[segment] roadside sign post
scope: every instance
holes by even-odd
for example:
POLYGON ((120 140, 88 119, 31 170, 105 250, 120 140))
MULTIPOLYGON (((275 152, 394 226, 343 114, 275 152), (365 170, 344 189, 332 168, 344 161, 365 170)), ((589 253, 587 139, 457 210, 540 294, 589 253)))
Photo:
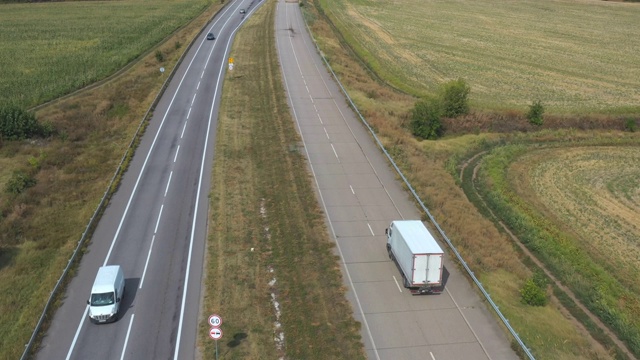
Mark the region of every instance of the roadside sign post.
POLYGON ((211 327, 209 333, 210 337, 215 340, 215 359, 218 360, 218 348, 217 341, 222 338, 223 334, 222 330, 219 328, 222 323, 222 319, 218 314, 213 314, 208 318, 208 322, 211 327))

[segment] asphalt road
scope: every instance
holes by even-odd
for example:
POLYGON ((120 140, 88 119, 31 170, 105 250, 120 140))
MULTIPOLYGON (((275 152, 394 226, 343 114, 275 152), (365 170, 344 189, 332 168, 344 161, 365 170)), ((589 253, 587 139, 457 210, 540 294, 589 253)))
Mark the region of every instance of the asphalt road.
POLYGON ((298 3, 279 0, 276 18, 276 38, 289 103, 303 141, 320 202, 325 211, 330 232, 337 244, 337 250, 343 262, 342 270, 356 319, 362 323, 362 333, 368 358, 396 360, 407 359, 451 360, 518 359, 510 347, 510 342, 478 295, 450 258, 445 259, 445 290, 441 295, 413 296, 399 284, 401 276, 395 265, 387 256, 385 230, 393 219, 420 219, 420 213, 396 179, 396 175, 363 125, 356 117, 327 71, 310 38, 302 20, 298 3))
POLYGON ((187 54, 159 103, 120 187, 102 217, 75 277, 71 281, 61 306, 56 313, 37 353, 37 359, 192 359, 197 356, 196 341, 199 317, 203 258, 205 248, 208 199, 220 91, 233 35, 246 17, 238 12, 242 8, 253 11, 260 1, 237 0, 228 4, 208 26, 187 54), (96 325, 89 322, 87 300, 99 266, 114 264, 123 266, 126 286, 118 321, 110 324, 96 325), (214 32, 217 40, 205 40, 206 32, 214 32))

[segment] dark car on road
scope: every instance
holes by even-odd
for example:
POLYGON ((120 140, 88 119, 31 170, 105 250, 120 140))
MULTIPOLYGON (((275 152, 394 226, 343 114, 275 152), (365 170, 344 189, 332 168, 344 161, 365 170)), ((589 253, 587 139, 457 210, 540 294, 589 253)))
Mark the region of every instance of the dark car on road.
POLYGON ((208 39, 206 40, 213 40, 215 39, 215 35, 212 33, 208 33, 206 38, 208 39))

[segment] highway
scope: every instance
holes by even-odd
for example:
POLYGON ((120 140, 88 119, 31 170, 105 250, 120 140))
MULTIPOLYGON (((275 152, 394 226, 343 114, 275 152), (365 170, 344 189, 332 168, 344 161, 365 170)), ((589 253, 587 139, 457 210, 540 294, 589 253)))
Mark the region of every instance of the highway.
POLYGON ((337 245, 337 252, 342 261, 342 272, 356 319, 362 323, 361 332, 368 358, 396 360, 408 359, 451 360, 519 359, 510 347, 510 342, 479 296, 451 259, 445 259, 445 290, 441 295, 413 296, 400 284, 402 278, 395 264, 387 257, 385 231, 391 220, 422 218, 420 212, 396 179, 396 175, 366 129, 354 114, 319 56, 303 22, 297 1, 279 0, 276 18, 276 41, 289 103, 302 139, 321 206, 325 212, 330 233, 337 245))
MULTIPOLYGON (((39 359, 192 359, 199 356, 196 348, 197 330, 201 312, 200 303, 210 178, 214 152, 218 107, 228 55, 233 36, 246 17, 238 12, 252 4, 253 0, 237 0, 228 4, 207 27, 188 52, 158 104, 128 170, 99 223, 74 277, 69 284, 61 305, 55 314, 35 356, 39 359), (117 322, 97 326, 89 321, 87 300, 99 266, 120 264, 124 271, 126 288, 117 322), (208 32, 216 34, 216 40, 205 40, 208 32)), ((257 0, 250 10, 259 5, 257 0)))

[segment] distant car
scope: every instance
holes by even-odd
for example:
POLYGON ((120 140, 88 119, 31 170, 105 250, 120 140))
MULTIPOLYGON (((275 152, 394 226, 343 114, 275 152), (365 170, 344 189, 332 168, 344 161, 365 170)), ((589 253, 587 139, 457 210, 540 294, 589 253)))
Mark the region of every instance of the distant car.
POLYGON ((246 12, 246 10, 245 9, 241 9, 240 12, 240 14, 245 14, 246 12))
POLYGON ((208 33, 206 38, 208 39, 206 40, 213 40, 215 39, 215 35, 212 33, 208 33))

